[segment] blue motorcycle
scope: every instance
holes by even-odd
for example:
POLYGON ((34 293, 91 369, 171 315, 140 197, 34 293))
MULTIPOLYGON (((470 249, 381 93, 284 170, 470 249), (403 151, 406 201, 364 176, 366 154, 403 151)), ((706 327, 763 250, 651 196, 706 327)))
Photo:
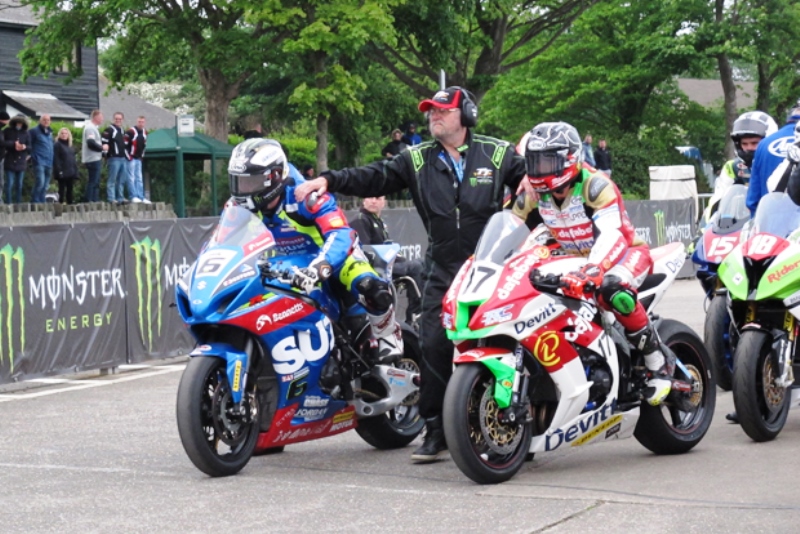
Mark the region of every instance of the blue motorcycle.
MULTIPOLYGON (((215 233, 176 288, 178 311, 197 342, 180 382, 177 398, 177 420, 180 437, 186 453, 198 469, 213 477, 233 475, 243 469, 253 455, 282 451, 285 445, 316 439, 354 429, 369 444, 380 449, 403 448, 416 438, 424 424, 417 408, 420 354, 416 331, 402 324, 405 352, 400 362, 389 366, 376 363, 371 347, 344 326, 342 307, 328 281, 318 284, 307 294, 292 285, 294 273, 314 260, 312 255, 279 255, 273 237, 262 221, 243 208, 232 206, 224 210, 215 233)), ((391 270, 399 245, 374 246, 370 256, 377 259, 379 273, 391 280, 391 270)))
POLYGON ((745 204, 747 186, 736 184, 728 189, 717 204, 709 209, 710 219, 697 243, 692 260, 698 267, 696 273, 706 295, 707 306, 704 329, 704 342, 709 353, 718 386, 725 391, 732 390, 733 356, 740 334, 732 323, 728 308, 728 289, 719 281, 718 269, 723 260, 738 244, 741 231, 750 218, 748 209, 745 204))

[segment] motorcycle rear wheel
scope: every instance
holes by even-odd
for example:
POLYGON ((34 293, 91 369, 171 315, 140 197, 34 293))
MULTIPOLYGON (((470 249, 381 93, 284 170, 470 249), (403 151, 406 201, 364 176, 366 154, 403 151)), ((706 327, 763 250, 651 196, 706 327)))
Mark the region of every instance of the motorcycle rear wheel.
MULTIPOLYGON (((220 358, 199 356, 191 358, 181 378, 178 390, 176 409, 178 429, 182 444, 192 463, 201 471, 212 477, 232 476, 242 470, 252 457, 258 438, 257 418, 250 414, 242 416, 235 413, 226 371, 226 362, 220 358)), ((243 404, 249 406, 246 399, 243 404)))
POLYGON ((728 313, 726 298, 722 295, 717 295, 712 299, 706 314, 704 330, 704 340, 710 356, 717 384, 724 391, 732 390, 733 374, 733 357, 735 350, 730 335, 730 317, 728 313))
POLYGON ((778 372, 774 367, 771 355, 772 347, 772 337, 764 331, 748 330, 743 333, 736 349, 733 388, 734 405, 742 428, 749 437, 757 442, 773 440, 780 433, 787 419, 791 400, 791 388, 781 388, 773 384, 778 372))
POLYGON ((494 375, 482 364, 467 364, 456 368, 447 386, 443 410, 443 421, 446 441, 452 459, 464 474, 479 484, 493 484, 507 481, 517 473, 527 459, 532 436, 530 424, 505 424, 498 421, 499 410, 493 396, 495 381, 494 375))
POLYGON ((675 377, 687 379, 691 377, 698 382, 698 390, 692 393, 686 400, 695 407, 692 411, 682 411, 671 398, 682 393, 673 391, 663 404, 654 407, 643 401, 640 408, 640 416, 633 435, 643 446, 657 454, 678 454, 687 452, 700 442, 710 427, 714 412, 716 399, 715 381, 709 356, 703 343, 690 327, 677 321, 665 319, 658 326, 658 332, 663 344, 669 347, 683 364, 690 376, 684 376, 683 371, 676 367, 675 377))
MULTIPOLYGON (((393 409, 383 414, 377 416, 359 419, 356 431, 362 439, 375 448, 382 450, 401 448, 411 443, 419 435, 426 421, 419 415, 419 392, 417 391, 393 409)), ((420 373, 421 352, 418 339, 415 334, 407 330, 403 330, 404 353, 403 358, 397 366, 405 370, 420 373)))

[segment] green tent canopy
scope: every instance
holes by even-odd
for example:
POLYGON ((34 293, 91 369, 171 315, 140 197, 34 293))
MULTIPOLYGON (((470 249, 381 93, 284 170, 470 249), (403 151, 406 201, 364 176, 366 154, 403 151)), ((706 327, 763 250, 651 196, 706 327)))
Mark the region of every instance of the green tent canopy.
POLYGON ((211 160, 211 189, 213 206, 217 207, 216 188, 216 160, 229 158, 234 147, 196 131, 193 137, 177 137, 176 127, 154 131, 148 134, 144 160, 175 160, 176 211, 179 217, 185 217, 184 172, 183 160, 211 160))

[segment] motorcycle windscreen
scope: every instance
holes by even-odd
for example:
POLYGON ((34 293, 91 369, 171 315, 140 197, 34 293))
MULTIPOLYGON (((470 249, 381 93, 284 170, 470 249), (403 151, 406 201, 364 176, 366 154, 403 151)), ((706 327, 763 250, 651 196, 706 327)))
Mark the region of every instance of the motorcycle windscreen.
POLYGON ((239 206, 232 205, 226 207, 221 214, 218 225, 213 234, 208 246, 209 249, 219 246, 232 246, 244 248, 245 253, 256 250, 265 250, 275 244, 271 233, 259 218, 248 210, 239 206))
POLYGON ((720 201, 716 212, 712 218, 713 231, 717 233, 723 233, 734 228, 749 219, 750 212, 746 205, 747 186, 737 184, 730 187, 725 193, 720 201))
POLYGON ((524 243, 530 231, 521 219, 508 210, 504 210, 493 215, 487 224, 480 238, 475 255, 475 262, 487 261, 500 266, 510 257, 518 251, 524 243))
POLYGON ((783 193, 771 193, 761 199, 758 206, 752 228, 749 235, 753 236, 760 233, 764 233, 779 237, 785 238, 800 228, 800 207, 791 200, 789 196, 783 193))

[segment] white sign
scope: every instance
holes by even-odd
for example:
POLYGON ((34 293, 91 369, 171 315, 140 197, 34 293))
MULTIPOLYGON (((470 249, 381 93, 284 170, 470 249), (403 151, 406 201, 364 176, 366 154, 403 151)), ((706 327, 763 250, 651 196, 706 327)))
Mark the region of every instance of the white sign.
POLYGON ((177 135, 181 137, 194 137, 194 119, 193 115, 184 115, 177 117, 177 135))

